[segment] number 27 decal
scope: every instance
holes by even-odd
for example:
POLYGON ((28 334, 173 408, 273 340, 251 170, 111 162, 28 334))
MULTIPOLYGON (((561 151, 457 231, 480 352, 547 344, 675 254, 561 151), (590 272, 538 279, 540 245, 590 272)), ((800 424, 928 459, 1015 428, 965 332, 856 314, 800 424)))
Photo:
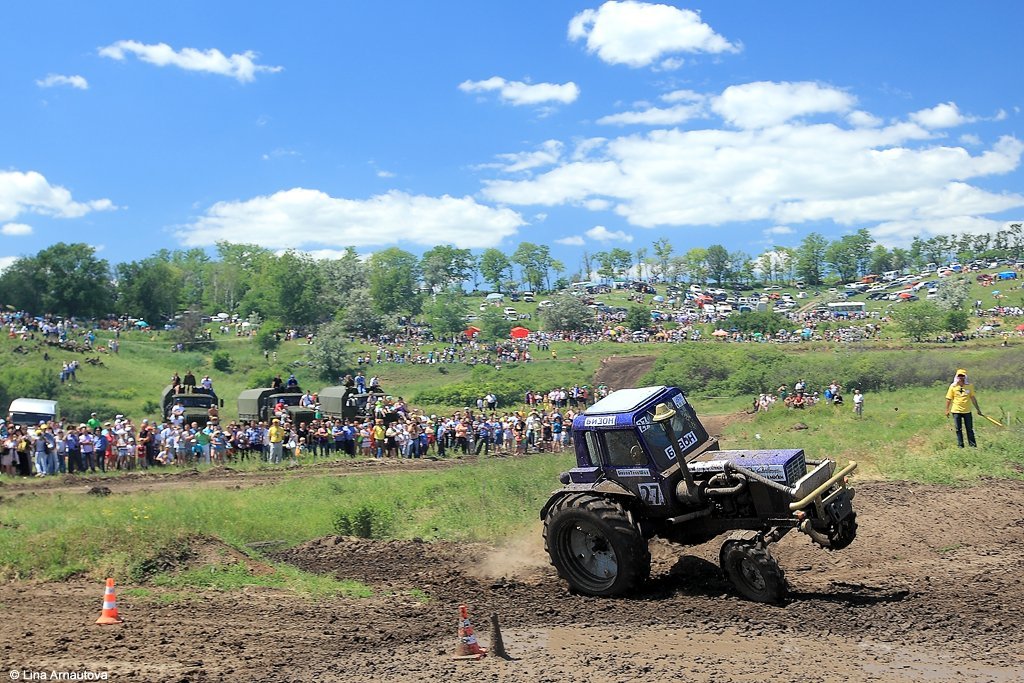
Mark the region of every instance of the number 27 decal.
POLYGON ((649 483, 645 484, 639 484, 639 490, 640 496, 644 503, 651 505, 664 505, 665 501, 660 486, 655 483, 649 483))

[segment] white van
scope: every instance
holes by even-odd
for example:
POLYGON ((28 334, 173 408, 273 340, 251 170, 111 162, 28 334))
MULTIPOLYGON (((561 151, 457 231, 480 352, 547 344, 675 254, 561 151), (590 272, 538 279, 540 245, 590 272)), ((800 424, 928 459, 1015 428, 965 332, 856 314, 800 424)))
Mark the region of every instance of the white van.
POLYGON ((524 291, 522 294, 523 302, 532 302, 535 300, 535 296, 534 292, 530 291, 524 291))
POLYGON ((12 422, 19 425, 36 426, 40 423, 56 419, 57 413, 57 401, 51 400, 28 398, 19 398, 12 401, 8 411, 12 422))

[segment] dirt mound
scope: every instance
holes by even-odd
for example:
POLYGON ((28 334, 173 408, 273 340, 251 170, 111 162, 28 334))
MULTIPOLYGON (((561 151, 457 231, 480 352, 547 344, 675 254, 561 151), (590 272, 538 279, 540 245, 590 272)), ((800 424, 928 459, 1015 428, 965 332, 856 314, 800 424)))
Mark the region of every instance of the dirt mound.
POLYGON ((651 368, 656 360, 656 356, 612 356, 601 361, 600 367, 595 373, 593 381, 595 385, 604 384, 612 389, 632 388, 638 386, 640 380, 651 368))

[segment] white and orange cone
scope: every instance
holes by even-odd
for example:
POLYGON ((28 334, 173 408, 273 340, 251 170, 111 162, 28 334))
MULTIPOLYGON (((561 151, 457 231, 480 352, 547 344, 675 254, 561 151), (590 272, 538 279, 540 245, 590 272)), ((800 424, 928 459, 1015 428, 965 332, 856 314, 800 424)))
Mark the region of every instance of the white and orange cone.
POLYGON ((123 619, 119 618, 114 587, 114 578, 107 578, 101 614, 95 623, 102 625, 106 625, 123 623, 123 619))
POLYGON ((453 658, 457 660, 478 660, 486 656, 487 650, 480 646, 476 638, 470 621, 468 617, 468 610, 466 605, 460 605, 459 609, 460 615, 458 629, 458 638, 453 658))

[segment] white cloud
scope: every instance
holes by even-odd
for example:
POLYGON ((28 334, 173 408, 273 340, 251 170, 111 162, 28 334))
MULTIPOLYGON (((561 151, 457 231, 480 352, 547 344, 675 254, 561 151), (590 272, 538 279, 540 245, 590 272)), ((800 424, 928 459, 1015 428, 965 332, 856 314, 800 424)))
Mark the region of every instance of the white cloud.
POLYGON ((628 234, 623 231, 610 231, 604 226, 599 225, 585 231, 585 235, 592 240, 600 242, 622 242, 631 243, 633 240, 633 236, 628 234))
POLYGON ((0 258, 0 273, 2 273, 8 268, 16 262, 21 257, 13 256, 5 256, 0 258))
POLYGON ((394 191, 364 200, 338 199, 318 190, 296 188, 242 201, 226 201, 215 204, 193 223, 180 229, 175 236, 186 246, 208 246, 220 241, 256 243, 272 248, 326 249, 402 243, 434 245, 444 241, 464 248, 479 248, 496 246, 506 237, 513 235, 525 222, 519 213, 506 208, 496 208, 480 204, 471 198, 416 196, 394 191))
POLYGON ((632 124, 653 125, 676 125, 704 115, 704 106, 693 104, 663 108, 653 107, 640 111, 631 111, 605 116, 598 119, 596 123, 608 125, 628 125, 632 124))
POLYGON ((396 177, 396 174, 393 172, 385 170, 379 170, 375 173, 377 177, 387 179, 396 177))
POLYGON ((788 226, 778 225, 765 229, 762 233, 766 236, 771 236, 788 235, 792 234, 796 231, 788 226))
POLYGON ((257 73, 274 73, 282 71, 284 67, 259 65, 254 62, 258 54, 252 51, 237 54, 226 55, 217 49, 204 50, 193 48, 184 48, 178 51, 164 43, 149 45, 130 40, 121 40, 98 50, 99 55, 121 61, 129 54, 134 55, 143 61, 158 66, 175 66, 185 70, 204 72, 227 76, 244 83, 253 81, 257 73))
POLYGON ((547 207, 567 205, 596 210, 610 210, 635 227, 700 226, 759 221, 768 226, 798 227, 802 224, 829 221, 841 226, 887 225, 886 231, 920 229, 919 221, 952 226, 967 220, 1024 207, 1023 193, 990 191, 974 183, 981 179, 1019 170, 1024 142, 1008 135, 985 148, 965 147, 947 141, 916 122, 901 120, 872 127, 851 126, 847 118, 854 100, 841 90, 809 84, 757 84, 734 87, 731 98, 710 98, 728 123, 743 123, 740 129, 709 125, 700 130, 659 129, 639 134, 581 140, 554 166, 521 178, 489 180, 484 183, 483 198, 506 205, 547 207), (799 117, 810 112, 820 113, 820 120, 811 123, 799 117), (736 97, 741 92, 760 97, 736 97))
POLYGON ((503 101, 516 106, 533 106, 553 103, 558 104, 568 104, 573 102, 578 98, 580 91, 578 86, 573 81, 564 84, 542 83, 534 84, 516 81, 508 81, 503 78, 496 76, 482 81, 465 81, 458 86, 460 90, 467 93, 486 92, 498 92, 500 97, 503 101))
POLYGON ((881 126, 883 122, 880 118, 868 112, 859 110, 850 112, 845 119, 853 126, 860 128, 875 128, 881 126))
POLYGON ((29 225, 21 223, 7 223, 0 227, 0 234, 8 236, 18 236, 31 235, 33 232, 33 228, 29 225))
POLYGON ((36 85, 42 88, 49 88, 57 86, 67 86, 82 90, 88 90, 88 83, 86 79, 79 75, 73 75, 69 76, 57 74, 48 74, 45 78, 36 80, 36 85))
POLYGON ((945 218, 941 221, 929 220, 912 220, 890 221, 879 224, 871 230, 872 237, 878 242, 890 248, 909 246, 915 236, 927 239, 938 235, 953 234, 993 234, 1005 226, 1004 222, 991 220, 983 217, 960 215, 945 218))
POLYGON ((949 128, 973 122, 977 118, 964 116, 959 110, 955 103, 950 102, 937 105, 931 108, 914 112, 909 115, 910 120, 928 129, 936 129, 949 128))
POLYGON ((74 201, 70 192, 65 188, 50 184, 45 177, 37 172, 0 171, 0 221, 9 221, 24 213, 29 213, 64 218, 77 218, 94 211, 112 210, 116 208, 109 199, 104 199, 81 202, 74 201))
POLYGON ((558 140, 548 140, 541 144, 539 149, 527 152, 502 154, 496 156, 503 162, 502 170, 508 173, 513 173, 530 170, 545 166, 552 166, 560 160, 564 145, 558 140))
POLYGON ((608 63, 640 67, 649 66, 663 59, 659 67, 666 70, 680 66, 682 62, 678 57, 668 57, 680 53, 711 53, 738 52, 741 47, 726 40, 701 20, 699 13, 662 4, 651 4, 628 0, 621 2, 606 2, 597 9, 584 10, 570 20, 567 36, 572 40, 584 40, 588 51, 608 63))
POLYGON ((726 122, 741 128, 757 128, 777 125, 805 115, 848 112, 855 102, 855 98, 838 89, 809 82, 755 82, 727 87, 719 97, 715 98, 711 106, 726 122))
POLYGON ((582 236, 575 235, 554 240, 554 242, 560 244, 568 246, 582 246, 586 243, 582 236))

